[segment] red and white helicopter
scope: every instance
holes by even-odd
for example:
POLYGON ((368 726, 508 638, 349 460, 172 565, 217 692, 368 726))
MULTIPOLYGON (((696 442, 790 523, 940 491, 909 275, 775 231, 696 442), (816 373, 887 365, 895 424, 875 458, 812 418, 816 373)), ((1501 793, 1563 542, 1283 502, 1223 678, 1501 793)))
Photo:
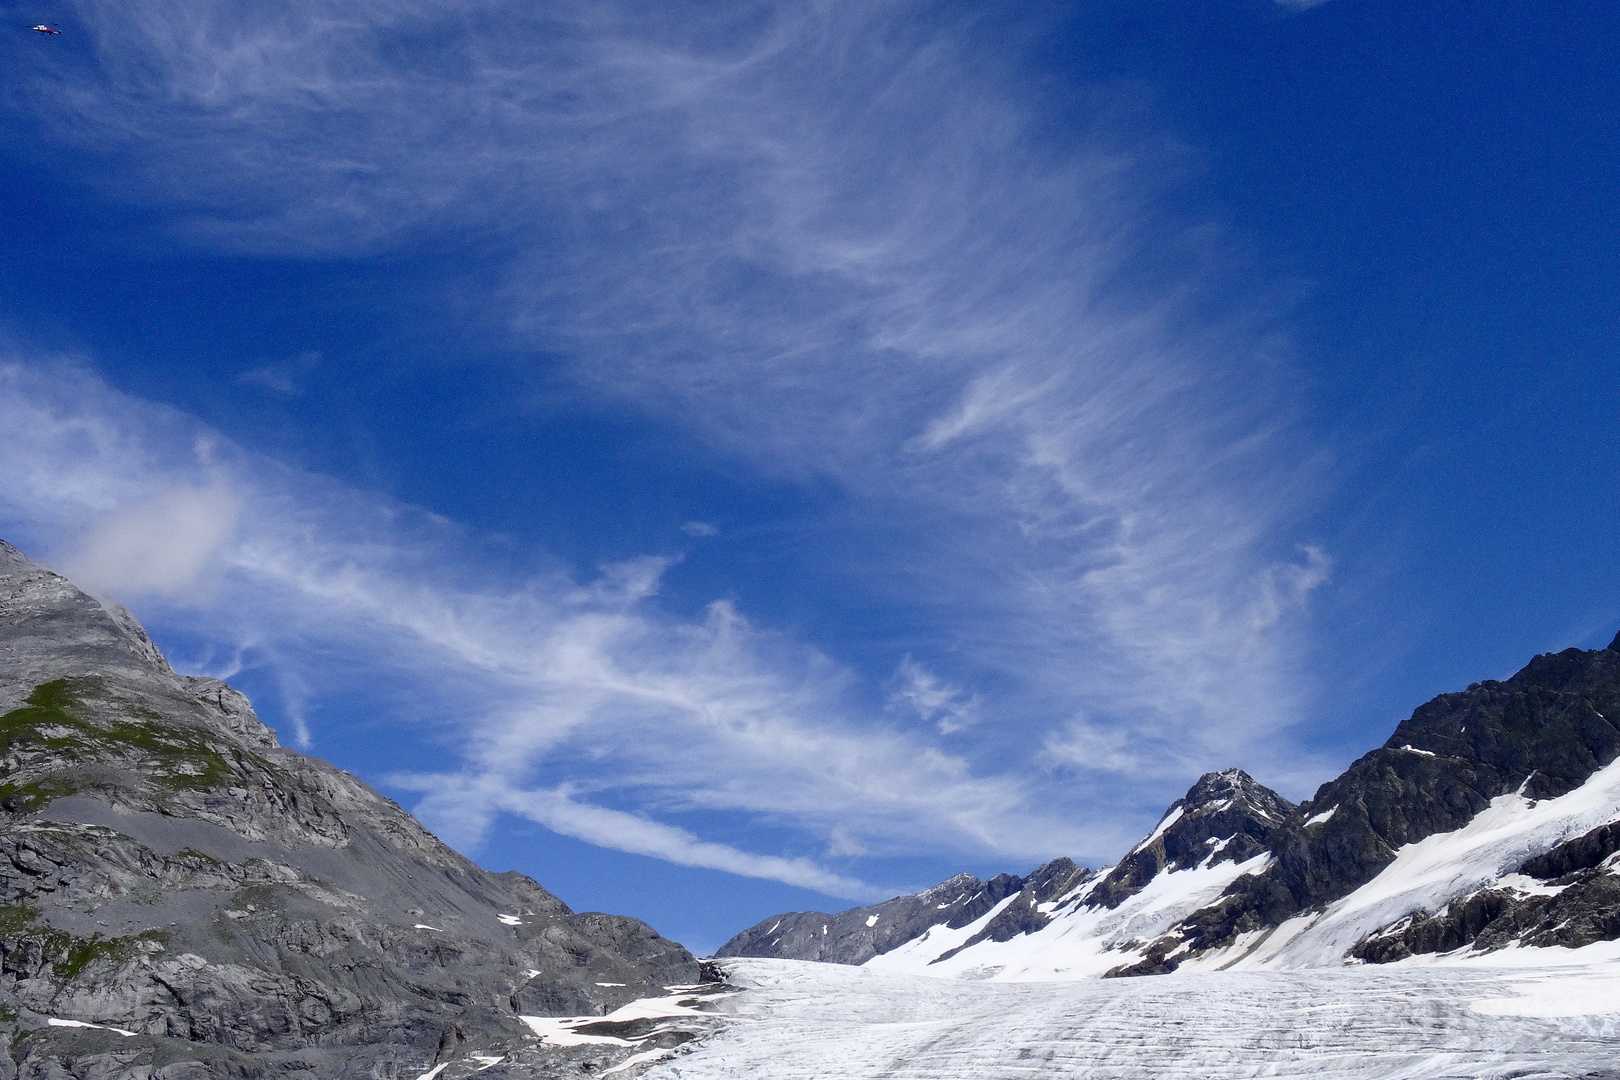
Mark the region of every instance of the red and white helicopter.
POLYGON ((33 31, 49 35, 60 35, 61 31, 52 26, 42 24, 29 27, 33 31))

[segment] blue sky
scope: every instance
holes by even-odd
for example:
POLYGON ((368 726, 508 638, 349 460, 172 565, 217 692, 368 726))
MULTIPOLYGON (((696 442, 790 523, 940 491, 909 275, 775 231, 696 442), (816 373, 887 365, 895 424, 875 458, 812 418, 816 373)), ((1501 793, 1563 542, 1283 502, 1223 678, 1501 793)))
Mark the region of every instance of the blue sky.
POLYGON ((633 913, 701 951, 776 910, 844 907, 971 872, 1023 871, 1059 853, 1098 865, 1120 855, 1202 771, 1238 764, 1295 800, 1309 795, 1429 695, 1509 673, 1536 651, 1605 644, 1620 624, 1615 434, 1619 15, 1594 5, 1232 1, 1040 4, 521 4, 415 0, 276 4, 7 1, 1 183, 8 212, 0 281, 0 534, 133 609, 180 667, 229 677, 285 737, 377 785, 487 867, 527 871, 575 906, 633 913))

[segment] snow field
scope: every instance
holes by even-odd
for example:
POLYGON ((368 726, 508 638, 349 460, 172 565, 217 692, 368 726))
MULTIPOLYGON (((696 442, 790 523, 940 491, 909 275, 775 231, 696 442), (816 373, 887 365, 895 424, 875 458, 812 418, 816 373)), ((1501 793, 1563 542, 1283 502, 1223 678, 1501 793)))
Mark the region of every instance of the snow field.
POLYGON ((1405 1080, 1620 1077, 1620 963, 1602 962, 1547 968, 1428 967, 1352 968, 1304 972, 1212 972, 1132 979, 1031 983, 969 982, 798 961, 728 960, 731 981, 746 990, 721 1006, 733 1022, 694 1048, 650 1068, 646 1080, 1028 1080, 1035 1077, 1081 1077, 1090 1080, 1230 1080, 1265 1077, 1323 1080, 1405 1080))

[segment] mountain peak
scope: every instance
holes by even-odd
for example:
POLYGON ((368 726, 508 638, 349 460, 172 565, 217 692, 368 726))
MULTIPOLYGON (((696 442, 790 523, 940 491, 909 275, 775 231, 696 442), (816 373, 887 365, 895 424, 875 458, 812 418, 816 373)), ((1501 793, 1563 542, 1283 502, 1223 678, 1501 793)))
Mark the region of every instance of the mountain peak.
POLYGON ((1179 803, 1188 814, 1226 800, 1243 799, 1265 803, 1270 801, 1267 797, 1275 794, 1259 784, 1243 770, 1238 768, 1230 768, 1202 775, 1179 803))
POLYGON ((693 984, 703 973, 690 953, 635 919, 576 912, 526 876, 486 872, 441 843, 401 809, 352 775, 276 744, 243 695, 215 679, 176 674, 127 610, 97 599, 0 541, 0 874, 0 950, 9 965, 0 992, 0 1075, 146 1075, 145 1061, 174 1061, 188 1077, 265 1076, 300 1071, 322 1076, 416 1075, 430 1057, 466 1076, 491 1058, 547 1076, 629 1058, 654 1029, 620 1024, 579 1052, 539 1041, 524 1016, 600 1017, 634 1000, 693 984), (62 1021, 123 1032, 117 1064, 94 1065, 62 1021))
POLYGON ((0 714, 24 704, 38 686, 63 678, 96 678, 142 696, 155 696, 181 707, 164 713, 206 724, 257 748, 276 747, 275 733, 258 719, 244 695, 213 677, 178 675, 132 614, 120 605, 90 595, 59 574, 0 539, 0 714))
POLYGON ((1242 862, 1264 851, 1273 833, 1295 816, 1296 806, 1236 767, 1202 775, 1182 798, 1173 803, 1152 833, 1115 866, 1091 894, 1092 901, 1113 908, 1166 870, 1182 870, 1228 862, 1242 862))
POLYGON ((917 895, 924 900, 931 900, 947 895, 956 895, 962 893, 971 887, 977 887, 983 883, 975 876, 966 872, 962 872, 943 882, 928 889, 917 895))
POLYGON ((0 539, 0 689, 0 709, 10 707, 25 697, 32 687, 60 675, 93 673, 102 675, 175 678, 172 669, 132 615, 121 606, 92 597, 61 576, 0 539))

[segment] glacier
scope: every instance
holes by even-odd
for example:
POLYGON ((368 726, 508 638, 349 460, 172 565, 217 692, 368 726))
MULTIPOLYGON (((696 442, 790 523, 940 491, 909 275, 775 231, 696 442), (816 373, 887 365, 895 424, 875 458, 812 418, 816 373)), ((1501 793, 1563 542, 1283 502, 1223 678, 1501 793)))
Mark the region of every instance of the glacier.
POLYGON ((727 1026, 643 1072, 646 1080, 1019 1080, 1052 1075, 1103 1080, 1231 1080, 1254 1077, 1365 1080, 1620 1079, 1620 950, 1608 942, 1576 950, 1505 950, 1500 963, 1404 964, 1293 971, 1189 972, 1149 978, 1047 982, 973 981, 796 960, 732 959, 722 962, 729 982, 744 990, 719 1004, 727 1026))

